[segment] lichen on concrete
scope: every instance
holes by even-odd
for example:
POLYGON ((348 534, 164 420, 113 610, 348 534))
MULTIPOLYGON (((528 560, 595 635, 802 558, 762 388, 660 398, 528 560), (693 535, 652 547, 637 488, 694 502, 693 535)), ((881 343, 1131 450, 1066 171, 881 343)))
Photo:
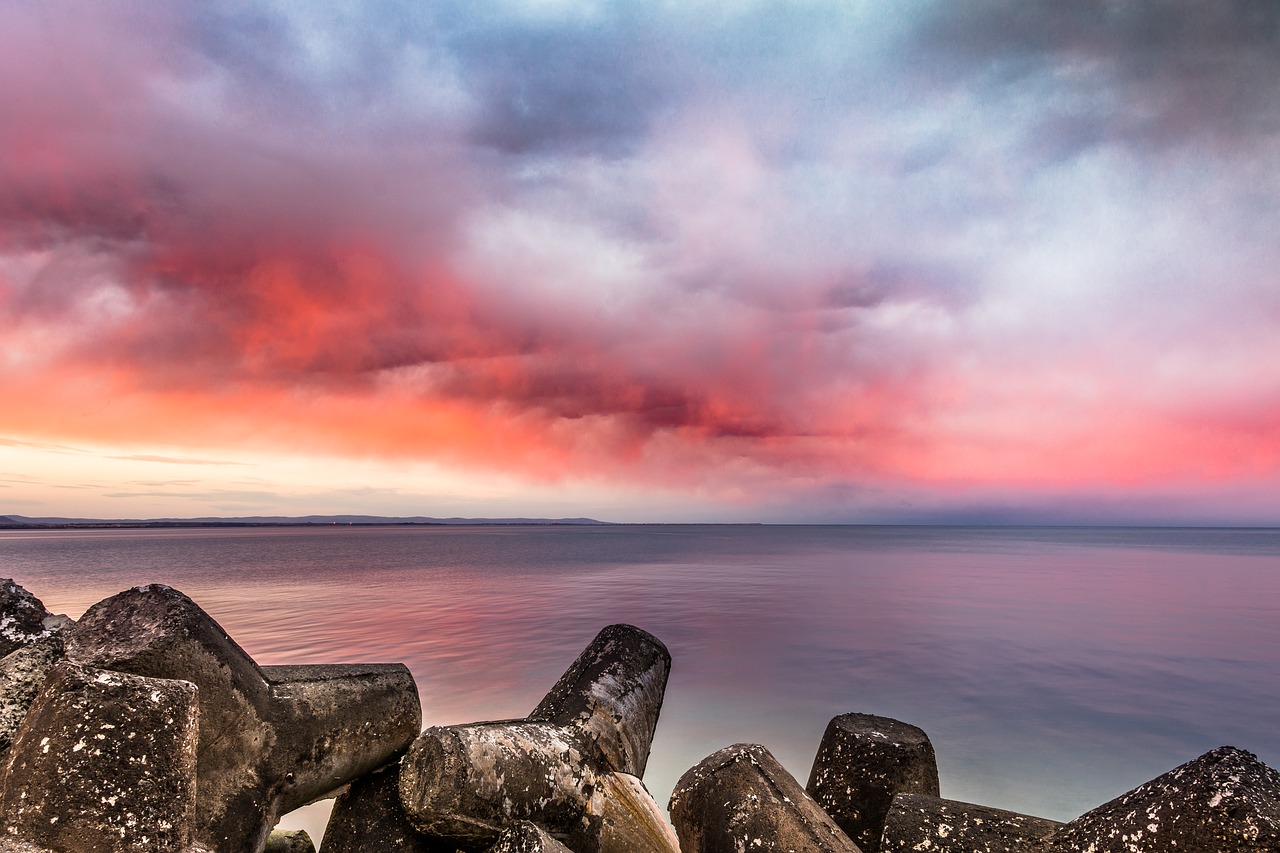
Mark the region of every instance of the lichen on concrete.
POLYGON ((1208 752, 1072 820, 1051 839, 1050 850, 1061 853, 1087 849, 1091 853, 1223 853, 1273 853, 1280 850, 1280 772, 1260 762, 1255 755, 1228 745, 1208 752))

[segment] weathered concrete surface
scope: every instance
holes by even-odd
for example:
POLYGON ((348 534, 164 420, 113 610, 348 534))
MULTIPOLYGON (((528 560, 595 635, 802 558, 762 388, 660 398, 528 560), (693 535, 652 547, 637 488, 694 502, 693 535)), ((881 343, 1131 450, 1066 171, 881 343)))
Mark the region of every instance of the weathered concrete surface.
POLYGON ((308 833, 303 830, 273 830, 268 837, 263 853, 316 853, 314 845, 308 833))
POLYGON ((39 599, 11 579, 0 579, 0 657, 6 656, 15 650, 49 636, 61 628, 68 621, 66 617, 50 614, 39 599))
POLYGON ((50 614, 41 601, 11 579, 0 579, 0 762, 7 751, 19 725, 53 665, 64 657, 63 630, 73 622, 65 616, 50 614))
POLYGON ((593 742, 579 728, 547 722, 522 720, 425 729, 401 762, 399 787, 401 803, 409 820, 422 834, 453 843, 465 850, 483 850, 492 845, 507 827, 521 820, 533 821, 577 853, 679 853, 656 804, 641 806, 638 801, 652 800, 639 784, 624 780, 607 768, 598 770, 593 742))
POLYGON ((612 772, 602 776, 598 807, 601 820, 599 851, 665 851, 679 853, 679 841, 672 827, 640 778, 631 774, 612 772))
POLYGON ((153 677, 186 679, 199 687, 199 722, 197 839, 220 853, 261 851, 278 816, 323 796, 391 759, 407 747, 420 728, 421 712, 416 686, 404 665, 375 665, 261 668, 202 610, 184 594, 160 584, 125 591, 91 607, 66 636, 67 659, 87 665, 153 677))
POLYGON ((894 796, 900 792, 939 796, 939 780, 934 749, 926 733, 918 727, 890 718, 866 714, 848 713, 833 718, 828 725, 813 764, 806 791, 866 853, 878 852, 885 819, 894 796))
POLYGON ((673 791, 669 808, 683 853, 743 853, 747 851, 802 853, 859 853, 860 849, 813 800, 762 745, 736 744, 713 754, 683 775, 673 791))
POLYGON ((1029 853, 1040 850, 1045 838, 1061 826, 1059 822, 1009 811, 919 794, 903 793, 894 797, 886 818, 880 849, 881 853, 898 853, 902 851, 929 851, 933 853, 1029 853))
POLYGON ((653 635, 629 625, 613 625, 601 630, 527 719, 426 729, 416 741, 401 763, 399 786, 401 803, 408 820, 421 834, 479 852, 494 844, 504 830, 520 820, 532 821, 577 853, 676 852, 676 840, 661 811, 638 778, 646 764, 670 669, 670 654, 653 635))
POLYGON ((321 842, 320 853, 454 853, 456 846, 426 837, 413 828, 401 807, 399 793, 399 762, 397 761, 363 776, 352 782, 344 792, 338 796, 321 842))
POLYGON ((543 829, 528 821, 521 821, 512 825, 499 836, 497 843, 487 849, 485 853, 573 853, 543 829))
POLYGON ((56 632, 14 650, 0 659, 0 762, 6 753, 19 726, 53 666, 64 657, 63 638, 56 632))
POLYGON ((48 848, 35 845, 24 842, 16 841, 0 838, 0 853, 56 853, 48 848))
POLYGON ((286 781, 280 790, 283 813, 306 804, 385 764, 407 748, 421 728, 421 704, 413 677, 406 666, 399 664, 341 664, 301 666, 265 666, 260 668, 271 688, 277 742, 272 757, 278 769, 286 771, 286 781))
POLYGON ((602 629, 527 718, 574 726, 584 731, 613 770, 643 777, 671 666, 671 657, 665 646, 654 636, 634 626, 615 624, 602 629))
POLYGON ((1172 770, 1069 822, 1050 839, 1049 849, 1058 853, 1085 851, 1092 853, 1170 853, 1251 853, 1280 851, 1280 773, 1259 761, 1253 754, 1224 745, 1172 770))
POLYGON ((0 835, 10 840, 26 842, 63 853, 169 853, 191 848, 195 818, 197 718, 196 688, 190 682, 137 676, 63 663, 54 668, 18 731, 0 781, 0 835))

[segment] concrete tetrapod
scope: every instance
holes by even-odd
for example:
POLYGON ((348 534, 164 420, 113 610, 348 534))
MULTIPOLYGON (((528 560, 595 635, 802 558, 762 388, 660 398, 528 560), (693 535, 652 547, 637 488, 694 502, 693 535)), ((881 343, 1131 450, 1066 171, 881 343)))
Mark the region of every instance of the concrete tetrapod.
POLYGON ((0 659, 0 762, 7 751, 18 728, 52 668, 64 655, 63 639, 60 634, 54 634, 16 649, 0 659))
POLYGON ((902 853, 925 850, 937 853, 1021 853, 1039 849, 1045 838, 1063 824, 1056 821, 999 809, 920 794, 902 793, 895 796, 886 818, 880 848, 883 853, 902 853))
POLYGON ((21 843, 61 853, 172 853, 202 849, 193 847, 196 790, 197 690, 190 682, 137 676, 63 663, 55 666, 18 730, 0 784, 0 849, 21 849, 21 843))
POLYGON ((321 842, 320 853, 455 853, 456 845, 429 838, 418 832, 409 822, 400 803, 399 792, 400 762, 397 761, 355 780, 337 797, 321 842))
POLYGON ((672 659, 665 646, 652 635, 633 626, 618 624, 603 628, 527 718, 579 728, 590 740, 612 769, 639 777, 643 777, 663 700, 672 659))
POLYGON ((400 793, 406 816, 420 832, 470 850, 482 850, 491 845, 506 826, 521 819, 537 823, 576 853, 676 853, 679 844, 659 809, 637 777, 607 769, 591 751, 592 742, 577 729, 539 721, 522 720, 425 729, 406 756, 401 766, 400 793))
POLYGON ((573 853, 570 850, 535 824, 525 821, 521 821, 511 826, 499 836, 498 842, 487 850, 486 853, 573 853))
POLYGON ((62 630, 73 622, 65 616, 50 614, 40 600, 11 579, 0 579, 0 762, 4 756, 18 727, 51 668, 64 656, 62 630))
POLYGON ((429 728, 418 737, 401 763, 399 789, 404 813, 419 832, 478 852, 494 844, 504 829, 520 820, 532 821, 577 853, 677 853, 677 839, 637 775, 645 767, 669 672, 671 656, 658 640, 633 626, 613 625, 600 632, 527 719, 429 728))
POLYGON ((17 649, 28 645, 50 636, 69 620, 64 616, 56 616, 48 612, 41 601, 12 579, 0 578, 0 657, 6 656, 17 649))
POLYGON ((934 749, 926 733, 920 728, 889 718, 865 714, 849 713, 833 718, 825 731, 805 790, 866 853, 877 853, 886 815, 895 794, 902 792, 939 796, 939 779, 934 749))
POLYGON ((379 664, 259 667, 211 618, 184 594, 162 584, 130 589, 91 607, 65 638, 68 659, 87 665, 151 677, 189 680, 199 688, 199 719, 197 839, 219 853, 258 853, 280 815, 323 796, 385 763, 406 748, 420 728, 421 706, 411 674, 402 664, 379 664))
POLYGON ((263 853, 315 853, 314 845, 308 833, 302 830, 274 830, 270 834, 263 853))
POLYGON ((859 846, 851 840, 762 745, 737 744, 713 753, 679 779, 668 804, 683 853, 742 853, 746 851, 785 853, 861 853, 859 846))
POLYGON ((1208 752, 1072 820, 1051 837, 1047 848, 1055 853, 1086 851, 1093 853, 1226 853, 1275 853, 1280 850, 1280 772, 1259 761, 1255 755, 1228 745, 1208 752))

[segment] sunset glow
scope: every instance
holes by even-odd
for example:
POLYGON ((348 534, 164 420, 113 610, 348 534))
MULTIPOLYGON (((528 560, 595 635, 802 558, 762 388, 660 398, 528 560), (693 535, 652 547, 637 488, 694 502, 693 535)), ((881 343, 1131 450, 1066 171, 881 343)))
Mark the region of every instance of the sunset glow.
POLYGON ((1280 524, 1280 9, 1268 2, 1076 3, 1039 16, 1010 1, 768 4, 543 2, 298 4, 86 3, 7 3, 0 25, 0 515, 110 517, 309 514, 590 516, 620 521, 1085 521, 1280 524))

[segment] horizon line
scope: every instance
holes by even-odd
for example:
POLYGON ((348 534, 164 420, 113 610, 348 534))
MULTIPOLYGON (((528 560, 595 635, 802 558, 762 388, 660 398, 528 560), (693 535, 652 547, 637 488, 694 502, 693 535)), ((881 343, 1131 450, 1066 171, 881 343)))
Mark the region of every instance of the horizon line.
POLYGON ((211 516, 142 518, 30 517, 16 514, 0 514, 0 530, 45 529, 106 529, 260 527, 512 526, 758 526, 781 527, 930 527, 979 528, 1041 528, 1278 530, 1280 525, 1191 522, 1030 520, 974 521, 936 519, 879 521, 612 521, 584 517, 480 517, 386 516, 359 514, 311 514, 299 516, 211 516))

